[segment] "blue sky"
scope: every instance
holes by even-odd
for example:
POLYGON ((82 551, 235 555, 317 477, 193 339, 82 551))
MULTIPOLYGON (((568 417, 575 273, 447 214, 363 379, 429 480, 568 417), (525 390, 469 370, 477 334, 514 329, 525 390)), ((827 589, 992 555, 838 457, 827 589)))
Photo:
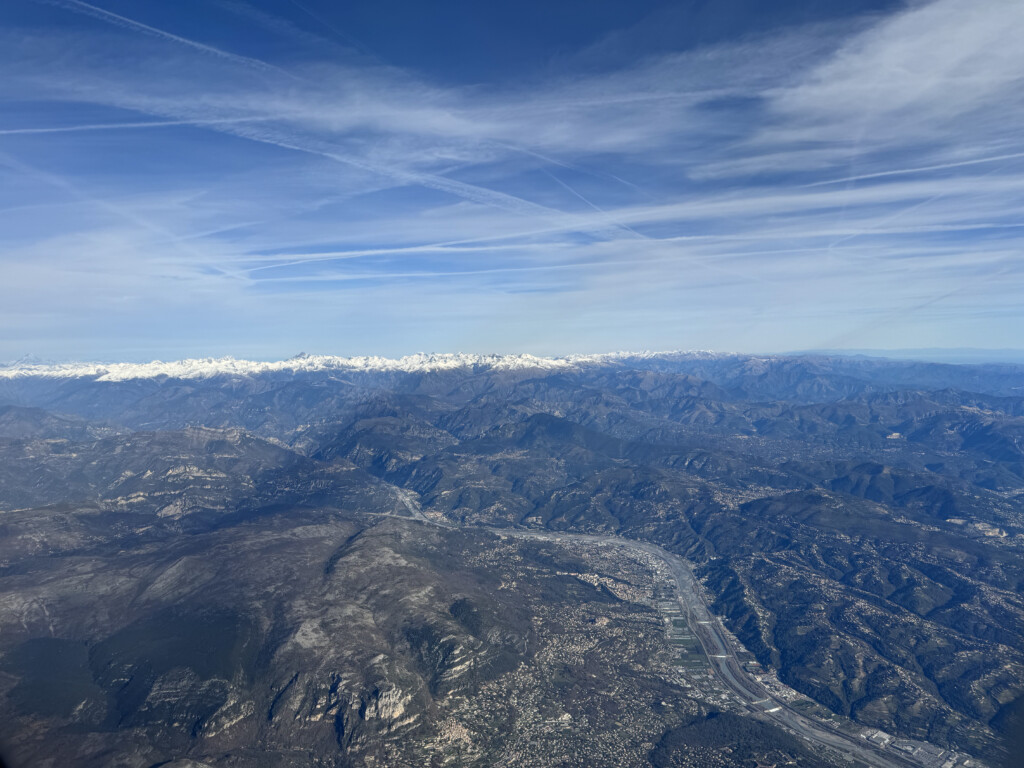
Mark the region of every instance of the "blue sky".
POLYGON ((634 349, 706 349, 767 352, 814 348, 1020 347, 1024 325, 1024 4, 1010 0, 905 2, 516 2, 265 0, 8 0, 0 9, 0 357, 118 360, 230 355, 266 359, 306 352, 397 355, 419 351, 571 353, 634 349))

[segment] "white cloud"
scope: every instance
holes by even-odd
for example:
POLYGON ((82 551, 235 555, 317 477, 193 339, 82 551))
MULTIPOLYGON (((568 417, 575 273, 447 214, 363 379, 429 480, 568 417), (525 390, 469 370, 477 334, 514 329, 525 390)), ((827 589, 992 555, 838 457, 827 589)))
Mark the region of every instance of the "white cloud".
MULTIPOLYGON (((291 61, 287 71, 68 0, 60 3, 110 23, 87 32, 0 30, 0 100, 84 118, 51 125, 27 115, 0 127, 8 154, 8 191, 0 193, 0 215, 11 224, 0 232, 6 283, 0 298, 10 306, 51 308, 70 323, 108 303, 126 318, 160 306, 216 318, 237 340, 247 326, 277 338, 310 326, 378 322, 377 336, 415 326, 415 339, 457 338, 453 316, 487 330, 492 317, 498 343, 515 340, 516 317, 535 334, 562 311, 578 312, 569 343, 583 345, 622 318, 609 346, 769 345, 780 327, 790 329, 782 347, 816 346, 801 320, 846 313, 832 324, 854 326, 861 308, 909 318, 955 306, 965 316, 985 303, 984 290, 1003 303, 1018 277, 1010 268, 1024 241, 1018 221, 1024 198, 1024 150, 1016 136, 1024 111, 1023 9, 1014 4, 936 0, 875 20, 804 28, 635 62, 623 70, 497 89, 445 86, 390 67, 349 58, 291 61), (720 325, 683 339, 651 338, 692 330, 701 312, 720 325)), ((296 29, 261 16, 256 22, 294 38, 296 29)), ((154 334, 161 323, 148 315, 140 328, 154 334)), ((410 351, 396 340, 386 352, 410 351)))

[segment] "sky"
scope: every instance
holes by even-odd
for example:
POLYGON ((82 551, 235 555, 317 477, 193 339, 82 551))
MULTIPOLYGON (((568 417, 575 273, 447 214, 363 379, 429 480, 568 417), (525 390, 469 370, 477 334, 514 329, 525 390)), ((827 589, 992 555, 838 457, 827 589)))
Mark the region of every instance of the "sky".
POLYGON ((302 352, 345 355, 455 352, 560 354, 631 350, 701 349, 739 352, 930 348, 1020 349, 1024 341, 1024 4, 1016 0, 970 0, 813 2, 809 0, 559 0, 431 0, 8 0, 0 4, 0 359, 129 361, 213 356, 276 359, 302 352))

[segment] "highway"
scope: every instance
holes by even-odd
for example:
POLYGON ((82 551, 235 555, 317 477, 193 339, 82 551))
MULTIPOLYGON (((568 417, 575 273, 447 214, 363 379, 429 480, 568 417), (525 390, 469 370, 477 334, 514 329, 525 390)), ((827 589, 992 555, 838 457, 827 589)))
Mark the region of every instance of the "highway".
POLYGON ((747 710, 769 719, 809 741, 831 748, 843 754, 853 756, 873 768, 922 768, 923 764, 908 755, 904 755, 843 732, 824 722, 813 719, 796 710, 785 700, 773 694, 744 669, 725 633, 724 628, 705 603, 690 569, 683 559, 654 544, 615 536, 535 531, 487 527, 490 531, 506 536, 555 541, 570 541, 619 546, 651 554, 666 563, 676 584, 679 597, 685 607, 688 623, 701 644, 713 671, 728 689, 743 702, 747 710))
POLYGON ((712 615, 696 586, 694 577, 684 561, 660 548, 640 546, 645 551, 660 557, 670 568, 677 585, 680 598, 686 606, 689 624, 699 640, 715 672, 727 687, 744 702, 748 710, 758 712, 811 741, 833 748, 841 753, 853 755, 869 765, 879 768, 891 768, 896 765, 920 768, 921 764, 915 760, 843 732, 822 721, 813 719, 793 709, 787 701, 773 694, 744 669, 719 620, 712 615))
MULTIPOLYGON (((713 615, 698 588, 692 572, 684 559, 653 543, 616 536, 478 526, 466 526, 471 530, 484 530, 505 537, 611 545, 643 552, 658 558, 667 565, 677 588, 677 593, 685 609, 688 624, 700 643, 713 672, 740 701, 749 712, 769 719, 806 740, 856 758, 872 768, 927 768, 924 764, 909 755, 881 747, 858 737, 852 736, 821 720, 813 719, 793 708, 788 701, 773 694, 742 666, 721 622, 713 615)), ((415 521, 449 529, 459 528, 452 523, 431 519, 424 514, 412 493, 400 493, 400 500, 415 521)))

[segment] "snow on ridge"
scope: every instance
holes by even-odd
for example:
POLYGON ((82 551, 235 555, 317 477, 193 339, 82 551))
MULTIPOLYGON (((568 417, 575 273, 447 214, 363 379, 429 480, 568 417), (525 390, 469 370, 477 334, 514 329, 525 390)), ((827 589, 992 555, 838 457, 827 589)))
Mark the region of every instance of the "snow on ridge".
POLYGON ((0 379, 41 378, 75 379, 88 378, 96 381, 113 382, 152 378, 197 379, 219 376, 250 376, 268 373, 347 372, 392 372, 407 373, 482 368, 497 370, 559 370, 631 360, 678 356, 718 356, 710 352, 617 352, 588 355, 571 355, 563 357, 541 357, 528 354, 502 355, 481 355, 457 353, 416 354, 396 359, 376 356, 343 357, 323 355, 302 355, 282 361, 266 362, 239 360, 231 357, 194 359, 167 362, 157 361, 146 363, 80 363, 40 364, 19 362, 0 367, 0 379))

